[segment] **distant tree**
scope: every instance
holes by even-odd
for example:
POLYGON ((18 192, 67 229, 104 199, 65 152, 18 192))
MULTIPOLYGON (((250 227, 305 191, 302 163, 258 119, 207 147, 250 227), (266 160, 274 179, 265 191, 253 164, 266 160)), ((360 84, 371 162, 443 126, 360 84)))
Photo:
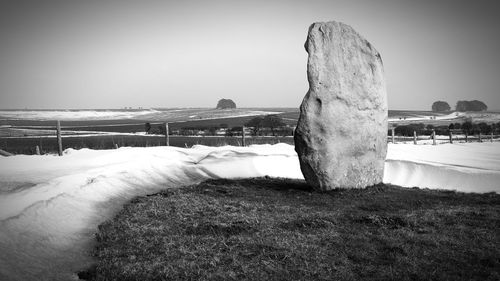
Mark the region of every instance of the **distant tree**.
POLYGON ((165 129, 164 125, 158 125, 154 126, 149 123, 146 123, 145 126, 146 134, 160 134, 164 135, 165 133, 165 129))
MULTIPOLYGON (((401 125, 403 126, 398 126, 394 128, 394 130, 396 135, 409 136, 413 135, 413 128, 409 125, 401 125)), ((391 132, 389 132, 389 135, 393 133, 391 132)))
POLYGON ((500 131, 500 122, 497 123, 492 125, 494 128, 494 133, 499 133, 500 131))
POLYGON ((220 99, 217 104, 216 109, 227 109, 236 108, 236 105, 234 101, 230 99, 220 99))
POLYGON ((282 118, 277 115, 273 115, 267 115, 263 118, 262 123, 262 127, 270 128, 273 136, 275 136, 275 129, 279 127, 285 126, 285 124, 282 119, 282 118))
POLYGON ((445 135, 449 133, 449 129, 448 126, 444 125, 442 126, 438 126, 434 128, 436 134, 439 135, 445 135))
POLYGON ((240 135, 242 131, 242 127, 240 126, 236 126, 226 130, 226 135, 227 137, 231 137, 235 136, 240 135))
POLYGON ((500 133, 500 122, 496 123, 497 124, 493 123, 492 126, 493 133, 497 134, 500 133))
POLYGON ((256 136, 259 132, 263 125, 263 120, 265 119, 259 116, 253 118, 244 124, 246 127, 250 127, 252 131, 252 135, 256 136))
MULTIPOLYGON (((425 128, 425 124, 421 123, 417 123, 419 124, 413 124, 403 125, 395 127, 395 133, 396 135, 409 136, 413 136, 413 132, 415 131, 418 135, 422 135, 422 134, 426 133, 425 128)), ((390 130, 389 132, 389 136, 391 134, 390 130)))
POLYGON ((217 128, 215 127, 210 127, 208 130, 208 134, 212 136, 215 136, 217 131, 217 128))
POLYGON ((464 122, 461 126, 462 130, 465 134, 469 134, 473 131, 472 130, 473 125, 471 121, 468 121, 464 122))
POLYGON ((492 126, 491 126, 486 123, 482 122, 483 123, 479 123, 478 126, 479 131, 483 134, 490 134, 492 131, 492 126))
POLYGON ((158 134, 165 135, 165 126, 163 123, 162 125, 158 125, 156 129, 156 132, 154 133, 158 134))
POLYGON ((450 105, 447 102, 443 101, 437 101, 432 104, 432 111, 437 112, 448 111, 452 110, 451 109, 450 105))
POLYGON ((485 103, 484 105, 484 102, 476 100, 472 100, 474 101, 458 101, 456 105, 456 111, 462 111, 460 112, 467 111, 483 111, 487 110, 487 107, 485 103))

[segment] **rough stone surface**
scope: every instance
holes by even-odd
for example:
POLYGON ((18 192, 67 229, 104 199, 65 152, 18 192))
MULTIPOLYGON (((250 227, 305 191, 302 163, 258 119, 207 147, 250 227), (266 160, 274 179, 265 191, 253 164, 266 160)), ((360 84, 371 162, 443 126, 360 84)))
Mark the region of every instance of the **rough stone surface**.
POLYGON ((216 109, 227 109, 236 108, 236 105, 234 101, 230 99, 220 99, 217 104, 216 109))
POLYGON ((317 189, 326 190, 337 188, 361 188, 381 182, 383 178, 384 163, 387 150, 387 105, 386 88, 381 57, 372 45, 349 26, 338 22, 328 22, 326 23, 315 23, 310 26, 305 48, 309 55, 307 67, 309 90, 304 98, 300 108, 300 116, 294 136, 295 148, 298 154, 302 172, 307 182, 317 189))

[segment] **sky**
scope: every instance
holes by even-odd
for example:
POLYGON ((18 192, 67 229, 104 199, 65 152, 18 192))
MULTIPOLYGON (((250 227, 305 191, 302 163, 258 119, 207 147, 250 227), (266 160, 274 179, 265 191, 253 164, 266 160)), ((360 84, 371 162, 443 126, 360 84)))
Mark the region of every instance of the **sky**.
POLYGON ((0 108, 61 109, 143 107, 214 107, 220 98, 232 98, 239 107, 298 107, 308 89, 306 70, 307 54, 303 47, 309 25, 314 22, 336 20, 350 25, 374 45, 381 55, 384 63, 390 109, 429 110, 435 100, 447 101, 453 108, 458 100, 482 100, 492 110, 500 110, 500 22, 498 1, 426 0, 307 1, 283 0, 166 1, 90 0, 5 0, 0 2, 0 108))

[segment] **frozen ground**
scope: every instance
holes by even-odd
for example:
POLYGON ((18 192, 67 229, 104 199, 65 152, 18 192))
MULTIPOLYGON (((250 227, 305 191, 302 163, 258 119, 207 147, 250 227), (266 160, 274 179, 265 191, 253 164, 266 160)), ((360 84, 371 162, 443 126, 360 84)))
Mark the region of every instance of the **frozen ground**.
MULTIPOLYGON (((90 259, 88 254, 97 225, 110 217, 128 200, 136 196, 156 192, 162 189, 195 183, 210 178, 254 177, 268 175, 274 177, 302 178, 296 154, 292 146, 284 144, 244 147, 215 147, 197 146, 191 149, 168 147, 130 148, 125 147, 115 150, 66 150, 64 157, 50 156, 33 156, 21 155, 10 157, 0 157, 0 245, 0 280, 66 280, 77 277, 72 273, 89 265, 90 259)), ((469 192, 500 192, 500 142, 442 145, 437 146, 425 145, 390 144, 386 164, 385 182, 411 187, 445 188, 469 192)))

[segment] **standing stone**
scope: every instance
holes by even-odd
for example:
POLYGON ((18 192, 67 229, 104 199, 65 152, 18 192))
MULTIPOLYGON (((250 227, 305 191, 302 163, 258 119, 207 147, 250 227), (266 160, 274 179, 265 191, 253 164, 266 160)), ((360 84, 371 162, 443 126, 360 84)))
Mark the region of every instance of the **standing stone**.
POLYGON ((328 190, 336 188, 361 188, 382 182, 384 166, 387 149, 387 105, 386 88, 381 57, 372 45, 349 26, 342 23, 341 22, 314 23, 310 26, 305 48, 309 55, 307 67, 309 90, 303 100, 300 109, 300 115, 294 136, 295 149, 298 154, 302 172, 307 182, 315 188, 321 190, 328 190))

